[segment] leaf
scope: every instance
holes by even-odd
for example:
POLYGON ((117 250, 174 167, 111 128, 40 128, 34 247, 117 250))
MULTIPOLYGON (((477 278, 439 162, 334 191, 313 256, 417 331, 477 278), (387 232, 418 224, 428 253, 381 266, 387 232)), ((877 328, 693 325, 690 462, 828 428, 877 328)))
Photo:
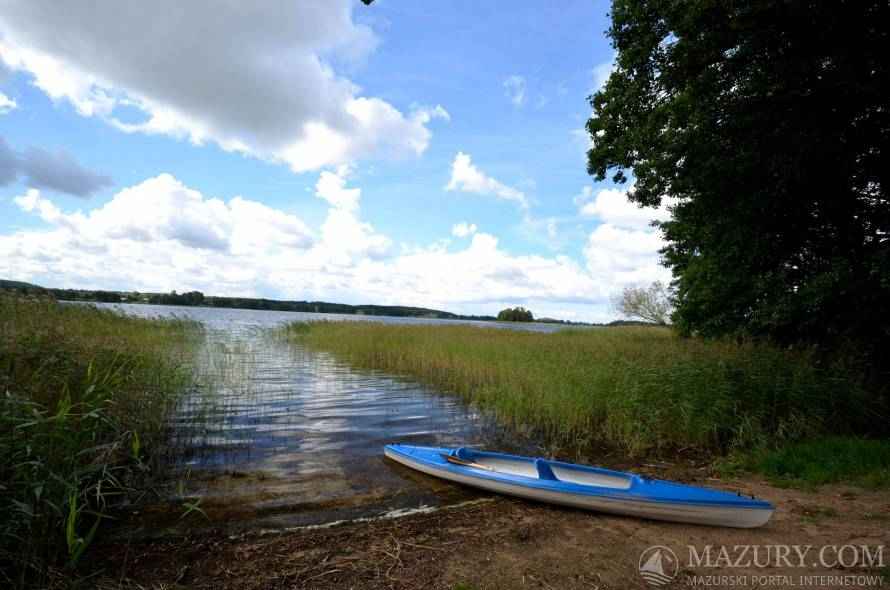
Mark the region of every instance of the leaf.
POLYGON ((138 460, 140 457, 140 452, 141 448, 140 439, 138 432, 134 430, 131 437, 131 449, 133 457, 138 460))
POLYGON ((200 508, 201 498, 199 498, 194 502, 187 502, 187 501, 183 503, 186 509, 180 517, 180 520, 186 517, 193 512, 197 512, 201 514, 206 520, 210 520, 204 510, 200 508))
POLYGON ((74 553, 70 556, 69 563, 69 567, 74 567, 78 563, 84 552, 92 542, 95 536, 102 519, 102 516, 98 516, 87 534, 85 538, 78 539, 79 543, 74 553))

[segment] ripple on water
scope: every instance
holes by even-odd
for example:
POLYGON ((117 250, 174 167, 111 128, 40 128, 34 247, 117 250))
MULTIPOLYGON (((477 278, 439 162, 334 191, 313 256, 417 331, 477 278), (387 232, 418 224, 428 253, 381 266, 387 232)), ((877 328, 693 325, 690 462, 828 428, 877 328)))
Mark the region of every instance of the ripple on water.
POLYGON ((174 476, 184 483, 172 487, 179 493, 202 496, 202 506, 218 527, 220 519, 235 527, 288 526, 364 516, 395 509, 460 502, 476 496, 474 492, 412 471, 382 458, 382 445, 394 441, 442 446, 476 445, 516 452, 534 452, 533 443, 501 430, 489 416, 466 406, 461 400, 382 373, 352 370, 325 354, 275 340, 264 330, 288 321, 317 319, 316 314, 160 306, 120 305, 125 312, 140 315, 180 315, 203 321, 208 333, 199 361, 204 384, 187 395, 171 420, 179 461, 174 476))

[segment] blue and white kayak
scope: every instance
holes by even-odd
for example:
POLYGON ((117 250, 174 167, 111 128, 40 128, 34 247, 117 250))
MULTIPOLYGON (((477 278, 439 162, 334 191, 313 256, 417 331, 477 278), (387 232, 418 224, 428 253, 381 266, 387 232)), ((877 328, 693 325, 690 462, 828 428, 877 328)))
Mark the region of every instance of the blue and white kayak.
POLYGON ((732 493, 647 478, 639 475, 583 465, 476 450, 463 447, 458 449, 392 444, 384 447, 385 455, 392 460, 427 474, 490 491, 528 499, 615 514, 662 520, 706 525, 748 528, 764 525, 774 513, 774 506, 768 502, 732 493))

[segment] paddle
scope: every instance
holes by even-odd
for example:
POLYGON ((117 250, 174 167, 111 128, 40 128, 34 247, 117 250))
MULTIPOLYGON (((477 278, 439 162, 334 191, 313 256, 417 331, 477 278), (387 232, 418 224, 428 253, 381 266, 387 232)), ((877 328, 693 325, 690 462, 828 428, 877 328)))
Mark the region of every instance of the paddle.
POLYGON ((494 469, 490 467, 471 461, 468 461, 452 455, 444 454, 440 454, 447 462, 467 467, 471 467, 485 470, 490 471, 494 471, 494 469))

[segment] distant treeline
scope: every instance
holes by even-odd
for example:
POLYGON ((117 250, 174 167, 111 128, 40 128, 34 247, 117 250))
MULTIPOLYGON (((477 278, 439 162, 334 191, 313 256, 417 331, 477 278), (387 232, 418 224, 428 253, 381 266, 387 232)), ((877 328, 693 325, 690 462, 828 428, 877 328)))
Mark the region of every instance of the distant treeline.
MULTIPOLYGON (((65 301, 194 306, 245 309, 380 316, 407 317, 485 321, 495 321, 502 318, 486 315, 463 315, 439 310, 417 307, 370 305, 354 305, 316 301, 288 301, 258 298, 226 297, 205 295, 200 291, 160 293, 146 292, 47 288, 25 282, 0 279, 0 290, 12 290, 24 295, 46 296, 65 301)), ((600 324, 544 318, 532 319, 531 313, 521 308, 515 308, 526 313, 520 321, 531 321, 569 326, 601 326, 654 325, 643 322, 621 320, 600 324)))
POLYGON ((493 316, 481 316, 456 314, 444 311, 417 307, 371 305, 353 305, 316 301, 286 301, 258 298, 207 296, 199 291, 161 293, 73 289, 62 289, 46 288, 18 281, 0 280, 0 289, 14 290, 24 294, 39 295, 48 295, 59 300, 95 302, 193 306, 303 312, 406 317, 492 321, 497 319, 493 316))
POLYGON ((488 321, 496 319, 492 316, 467 316, 434 309, 400 306, 354 305, 316 301, 287 301, 258 298, 207 296, 198 291, 180 293, 174 292, 148 295, 147 303, 166 305, 200 306, 265 310, 366 315, 380 315, 400 317, 416 317, 446 319, 464 319, 488 321))

